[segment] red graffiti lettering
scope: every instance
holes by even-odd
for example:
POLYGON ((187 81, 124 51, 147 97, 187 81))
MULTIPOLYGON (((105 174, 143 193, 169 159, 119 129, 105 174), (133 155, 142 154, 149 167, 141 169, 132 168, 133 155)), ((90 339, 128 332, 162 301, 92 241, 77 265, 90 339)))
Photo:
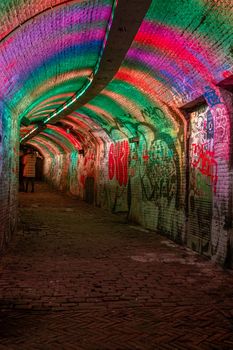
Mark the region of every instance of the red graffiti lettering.
POLYGON ((148 162, 149 160, 149 155, 146 149, 145 151, 144 149, 142 157, 144 161, 144 162, 148 162))
POLYGON ((111 180, 115 177, 118 182, 120 186, 125 185, 126 187, 128 180, 128 161, 130 150, 129 145, 127 141, 120 141, 122 142, 118 142, 115 144, 111 144, 109 151, 109 179, 111 180))
POLYGON ((216 190, 216 186, 218 178, 217 172, 218 174, 217 164, 216 160, 214 158, 214 152, 205 149, 205 144, 200 145, 194 144, 192 144, 191 165, 196 168, 204 175, 210 177, 211 181, 214 186, 214 193, 216 190))

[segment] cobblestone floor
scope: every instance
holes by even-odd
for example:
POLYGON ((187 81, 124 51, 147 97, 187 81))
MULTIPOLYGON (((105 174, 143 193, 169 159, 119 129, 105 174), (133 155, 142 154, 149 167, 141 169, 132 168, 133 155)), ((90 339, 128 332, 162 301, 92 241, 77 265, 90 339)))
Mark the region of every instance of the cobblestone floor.
POLYGON ((39 184, 36 193, 20 193, 20 212, 21 222, 19 231, 6 255, 0 259, 0 349, 83 350, 127 350, 188 349, 233 350, 233 272, 223 270, 204 258, 183 247, 178 246, 165 238, 132 225, 127 225, 124 218, 89 206, 85 203, 51 190, 45 185, 39 184))

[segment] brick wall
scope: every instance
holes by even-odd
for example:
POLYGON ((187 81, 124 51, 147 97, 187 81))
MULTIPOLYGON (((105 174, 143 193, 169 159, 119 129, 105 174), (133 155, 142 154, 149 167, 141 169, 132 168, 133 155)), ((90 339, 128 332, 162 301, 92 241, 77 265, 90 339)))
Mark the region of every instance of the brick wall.
POLYGON ((232 240, 230 226, 225 223, 231 221, 232 215, 229 205, 231 200, 230 183, 230 155, 227 151, 229 146, 230 115, 232 111, 232 103, 231 94, 221 90, 221 94, 211 98, 207 95, 201 106, 193 107, 192 112, 186 113, 188 123, 180 123, 178 127, 166 110, 160 110, 170 122, 162 124, 158 129, 154 121, 158 112, 153 106, 144 106, 147 113, 147 122, 138 126, 137 137, 126 138, 122 131, 114 131, 115 141, 106 140, 95 144, 80 155, 78 151, 56 155, 46 161, 46 174, 47 180, 53 183, 59 189, 68 191, 81 198, 116 213, 121 212, 125 213, 130 221, 137 223, 151 230, 156 231, 203 254, 210 256, 219 263, 224 264, 230 259, 230 266, 232 259, 229 255, 232 250, 232 240), (218 118, 221 110, 227 111, 228 115, 222 114, 221 124, 218 118), (189 130, 187 134, 187 124, 189 130))
MULTIPOLYGON (((94 99, 65 118, 60 119, 58 125, 48 126, 33 142, 41 146, 45 153, 45 178, 60 190, 67 191, 89 202, 115 212, 124 212, 130 220, 165 235, 178 242, 183 243, 222 264, 232 265, 233 257, 232 218, 233 214, 232 197, 232 94, 219 85, 233 74, 232 35, 233 6, 230 0, 222 1, 212 0, 204 1, 156 0, 151 2, 150 8, 120 68, 112 81, 94 99)), ((63 88, 46 91, 46 73, 30 74, 51 66, 52 59, 43 57, 36 66, 34 55, 30 50, 31 60, 25 61, 30 55, 17 55, 16 61, 8 62, 8 58, 24 48, 24 41, 16 37, 3 44, 2 67, 6 82, 2 93, 3 99, 13 109, 29 118, 34 118, 32 111, 45 111, 50 93, 55 102, 63 88), (42 81, 45 95, 40 95, 42 81), (24 77, 26 67, 29 73, 24 77), (31 80, 32 88, 27 85, 31 80)), ((16 126, 12 124, 13 118, 5 107, 1 106, 1 122, 0 168, 2 172, 1 183, 1 232, 2 242, 15 229, 15 195, 16 183, 15 168, 16 126)), ((76 69, 71 60, 67 76, 76 69)), ((38 122, 43 114, 37 113, 38 122)), ((51 67, 56 73, 58 66, 51 67)), ((57 78, 51 75, 51 82, 57 78)), ((28 41, 33 40, 28 33, 28 41)), ((24 33, 18 32, 23 39, 24 33)))
POLYGON ((18 152, 18 127, 16 119, 13 119, 8 109, 1 102, 0 107, 0 204, 0 250, 3 251, 10 241, 11 237, 15 232, 17 224, 17 202, 18 180, 18 160, 17 156, 18 152))
POLYGON ((185 186, 184 135, 184 126, 178 129, 172 122, 166 122, 157 129, 154 122, 158 113, 164 112, 158 109, 153 110, 153 106, 145 106, 147 110, 147 122, 142 125, 138 124, 138 138, 126 138, 122 132, 113 135, 118 138, 115 142, 108 140, 97 142, 94 146, 84 149, 84 154, 75 153, 59 154, 45 160, 45 175, 47 180, 59 189, 68 191, 84 200, 93 196, 95 204, 116 213, 124 212, 130 221, 136 222, 149 229, 158 231, 178 242, 185 242, 185 194, 183 190, 185 186), (93 195, 89 192, 93 191, 93 195))

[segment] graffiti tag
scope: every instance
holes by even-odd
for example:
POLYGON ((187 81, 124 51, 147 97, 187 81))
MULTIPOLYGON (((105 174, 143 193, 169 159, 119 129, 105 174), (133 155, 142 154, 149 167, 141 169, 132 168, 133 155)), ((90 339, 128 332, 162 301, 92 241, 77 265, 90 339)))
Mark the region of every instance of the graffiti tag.
POLYGON ((115 144, 111 144, 109 151, 109 179, 111 180, 115 177, 121 187, 122 185, 126 186, 128 181, 128 162, 130 151, 130 149, 128 141, 120 141, 115 144))
POLYGON ((216 186, 218 178, 218 169, 216 160, 214 158, 214 152, 207 149, 206 150, 205 144, 192 144, 191 155, 191 165, 196 168, 204 175, 210 177, 212 183, 214 187, 214 193, 216 190, 216 186))

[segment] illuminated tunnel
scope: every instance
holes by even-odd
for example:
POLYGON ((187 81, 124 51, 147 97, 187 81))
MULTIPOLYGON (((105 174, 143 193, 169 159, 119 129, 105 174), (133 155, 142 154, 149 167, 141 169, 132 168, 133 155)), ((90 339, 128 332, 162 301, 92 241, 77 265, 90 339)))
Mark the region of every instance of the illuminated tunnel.
POLYGON ((44 178, 58 189, 72 193, 82 199, 93 198, 92 204, 116 213, 125 212, 129 220, 168 237, 176 242, 183 244, 223 265, 229 258, 233 265, 232 206, 232 155, 233 29, 233 2, 229 0, 154 0, 150 1, 78 0, 74 1, 50 0, 6 0, 0 3, 0 78, 0 240, 1 250, 5 249, 17 225, 18 165, 19 145, 32 146, 44 156, 44 178))

